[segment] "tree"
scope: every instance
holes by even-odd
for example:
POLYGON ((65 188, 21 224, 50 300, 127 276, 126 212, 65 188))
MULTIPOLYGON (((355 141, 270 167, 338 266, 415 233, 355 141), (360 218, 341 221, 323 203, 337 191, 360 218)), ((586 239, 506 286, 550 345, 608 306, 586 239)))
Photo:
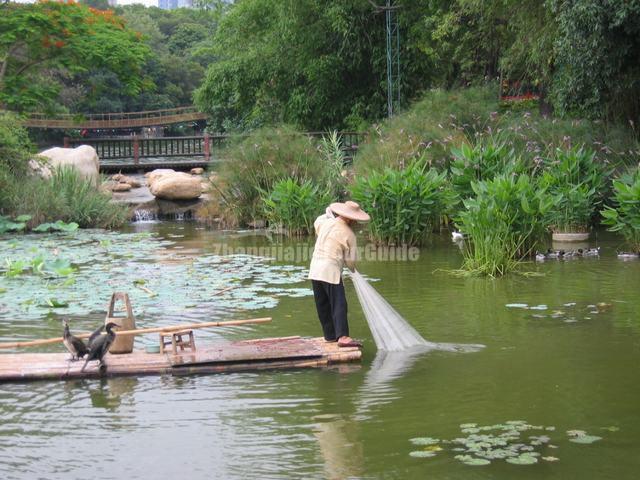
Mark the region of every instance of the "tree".
POLYGON ((637 121, 640 115, 640 85, 638 81, 640 73, 640 0, 632 0, 621 2, 610 0, 554 0, 553 7, 558 23, 558 34, 555 40, 555 48, 557 55, 553 89, 555 103, 561 113, 575 114, 596 117, 631 119, 637 121))
POLYGON ((346 125, 350 119, 378 117, 384 108, 385 91, 382 82, 384 75, 384 56, 383 17, 376 14, 367 0, 332 1, 310 0, 283 2, 276 0, 247 0, 238 3, 222 18, 213 45, 218 60, 209 67, 203 84, 196 92, 194 98, 198 106, 211 114, 215 128, 249 128, 271 123, 286 122, 310 129, 322 129, 346 125))
POLYGON ((141 71, 143 60, 149 51, 136 33, 126 28, 122 20, 111 11, 100 11, 70 1, 66 2, 43 1, 33 4, 4 4, 0 13, 0 106, 19 111, 25 111, 52 106, 60 87, 52 82, 51 71, 64 70, 74 73, 87 71, 92 68, 104 68, 114 73, 118 78, 126 92, 133 94, 139 91, 144 81, 141 71))

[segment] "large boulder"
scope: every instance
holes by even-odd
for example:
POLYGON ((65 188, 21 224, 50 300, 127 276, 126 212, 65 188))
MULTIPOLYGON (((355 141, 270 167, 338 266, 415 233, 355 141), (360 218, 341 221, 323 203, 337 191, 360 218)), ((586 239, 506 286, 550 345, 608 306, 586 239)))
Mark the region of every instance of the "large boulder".
POLYGON ((50 178, 52 174, 52 170, 57 167, 70 166, 74 168, 78 172, 80 177, 91 181, 94 185, 98 185, 99 181, 99 159, 95 149, 88 145, 81 145, 75 148, 66 148, 56 147, 43 151, 38 154, 40 162, 33 160, 29 163, 32 169, 45 178, 50 178))
POLYGON ((157 198, 169 200, 189 200, 199 198, 202 192, 202 186, 199 178, 183 172, 177 172, 172 170, 162 169, 151 171, 147 176, 147 183, 152 194, 157 198))

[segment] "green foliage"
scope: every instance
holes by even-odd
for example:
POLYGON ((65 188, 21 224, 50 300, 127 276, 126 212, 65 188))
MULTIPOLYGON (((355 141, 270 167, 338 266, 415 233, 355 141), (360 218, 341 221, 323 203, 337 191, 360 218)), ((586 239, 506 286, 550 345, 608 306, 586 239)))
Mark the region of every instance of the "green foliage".
POLYGON ((483 180, 491 179, 500 174, 513 174, 522 173, 525 169, 522 160, 516 156, 513 149, 509 149, 505 143, 492 139, 486 142, 478 141, 474 146, 464 143, 458 148, 452 146, 451 151, 454 160, 450 163, 451 181, 454 190, 461 200, 468 198, 474 195, 472 183, 483 180))
POLYGON ((608 179, 608 170, 596 160, 595 152, 581 146, 568 149, 558 149, 554 152, 554 156, 547 160, 540 182, 550 195, 555 196, 554 208, 547 214, 547 223, 554 232, 581 232, 586 231, 593 221, 598 206, 603 200, 608 179))
POLYGON ((31 217, 27 215, 20 215, 14 219, 8 218, 10 217, 0 215, 0 234, 8 232, 16 232, 23 231, 26 227, 26 223, 31 217))
POLYGON ((371 238, 380 243, 392 245, 421 245, 432 231, 439 226, 441 217, 447 209, 449 197, 446 187, 446 173, 439 173, 434 169, 427 169, 423 163, 415 162, 404 170, 393 170, 388 168, 383 171, 373 171, 366 177, 359 177, 352 187, 352 195, 365 211, 371 212, 371 220, 368 226, 371 238))
POLYGON ((500 175, 490 180, 473 182, 472 186, 476 196, 464 201, 465 209, 460 212, 457 221, 462 231, 470 237, 465 243, 463 269, 474 274, 494 276, 500 276, 516 268, 520 259, 532 255, 537 244, 543 239, 546 229, 545 216, 553 205, 553 198, 527 174, 515 175, 500 175))
POLYGON ((491 118, 491 113, 497 109, 496 91, 490 87, 482 87, 452 91, 434 90, 429 92, 407 112, 394 117, 379 126, 374 126, 368 137, 368 142, 361 146, 354 162, 357 174, 365 174, 371 170, 380 170, 386 167, 402 168, 421 158, 432 166, 446 166, 448 162, 448 154, 452 145, 458 145, 466 141, 468 137, 474 138, 477 132, 483 131, 491 118))
POLYGON ((109 11, 96 10, 73 2, 45 1, 31 4, 4 3, 0 17, 0 106, 22 111, 51 107, 59 89, 54 72, 84 73, 90 68, 105 68, 115 73, 121 82, 122 88, 130 94, 138 93, 142 84, 141 66, 143 58, 149 51, 132 30, 127 29, 121 19, 109 11))
POLYGON ((331 196, 308 180, 300 183, 292 178, 277 181, 270 192, 263 192, 262 197, 266 217, 272 227, 278 227, 283 228, 285 233, 290 236, 312 234, 314 229, 314 220, 325 208, 331 200, 331 196))
POLYGON ((553 89, 554 102, 560 113, 600 118, 609 117, 638 120, 640 113, 640 86, 637 81, 640 70, 637 60, 640 53, 640 2, 636 0, 621 2, 604 2, 597 0, 554 0, 551 4, 558 23, 558 31, 554 44, 556 55, 553 89))
POLYGON ((613 186, 614 192, 613 197, 614 207, 606 207, 601 212, 603 219, 602 223, 608 226, 610 231, 618 232, 623 235, 628 244, 632 247, 634 252, 640 253, 640 168, 636 167, 632 172, 628 173, 613 181, 613 186))
POLYGON ((52 179, 46 180, 36 177, 8 176, 6 188, 0 192, 0 203, 4 210, 12 214, 27 212, 31 218, 26 222, 28 226, 37 226, 34 231, 47 231, 51 230, 69 232, 73 231, 79 226, 85 228, 97 227, 108 228, 120 226, 128 220, 129 214, 125 206, 112 203, 109 195, 100 192, 92 183, 80 178, 75 170, 68 167, 55 170, 52 179))
POLYGON ((342 128, 347 117, 356 123, 358 118, 376 118, 383 114, 385 102, 384 89, 381 85, 384 77, 384 45, 382 17, 375 14, 369 3, 361 0, 336 1, 304 0, 285 2, 274 0, 246 0, 235 4, 221 20, 213 45, 218 61, 209 66, 204 82, 194 96, 196 104, 211 115, 214 130, 248 129, 270 124, 289 123, 305 129, 318 130, 329 128, 342 128))
POLYGON ((498 112, 496 87, 490 85, 480 88, 470 88, 451 91, 434 90, 427 93, 407 111, 373 128, 366 143, 361 145, 354 161, 354 167, 358 175, 366 175, 368 171, 386 168, 401 168, 420 158, 439 168, 447 168, 455 158, 452 154, 452 148, 467 143, 473 146, 491 145, 495 148, 502 144, 507 151, 513 150, 522 163, 524 170, 535 174, 543 167, 544 159, 554 155, 557 149, 567 149, 575 145, 584 145, 595 152, 595 162, 612 166, 635 163, 640 151, 631 131, 627 128, 588 120, 567 120, 544 117, 534 112, 498 112))
POLYGON ((278 181, 285 179, 292 179, 300 184, 310 180, 321 189, 333 190, 338 182, 330 164, 324 160, 313 140, 288 127, 280 127, 259 130, 246 137, 242 137, 224 153, 228 160, 221 165, 219 174, 220 184, 218 188, 226 207, 230 210, 235 223, 246 224, 260 217, 263 213, 260 192, 271 192, 278 181))
MULTIPOLYGON (((20 126, 18 117, 10 112, 0 111, 0 187, 3 187, 2 171, 18 174, 22 174, 26 171, 26 167, 29 155, 33 148, 28 136, 27 130, 20 126)), ((0 209, 2 204, 0 202, 0 209)))

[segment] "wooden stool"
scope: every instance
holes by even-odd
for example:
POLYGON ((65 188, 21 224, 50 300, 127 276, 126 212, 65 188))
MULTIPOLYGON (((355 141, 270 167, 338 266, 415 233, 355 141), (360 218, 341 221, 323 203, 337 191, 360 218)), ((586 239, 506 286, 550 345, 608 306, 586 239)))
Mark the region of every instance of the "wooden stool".
POLYGON ((165 353, 165 346, 171 345, 172 347, 173 354, 178 354, 178 346, 182 352, 187 347, 194 351, 196 350, 193 332, 192 330, 182 330, 180 331, 167 331, 159 333, 160 343, 160 353, 165 353), (171 336, 171 341, 165 341, 165 337, 168 337, 171 336), (188 335, 188 340, 182 337, 188 335))

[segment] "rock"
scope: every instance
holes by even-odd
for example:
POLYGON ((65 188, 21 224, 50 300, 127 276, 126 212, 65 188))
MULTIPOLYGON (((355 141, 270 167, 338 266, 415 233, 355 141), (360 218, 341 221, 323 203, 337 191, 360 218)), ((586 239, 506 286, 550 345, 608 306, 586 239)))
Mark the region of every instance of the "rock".
POLYGON ((190 173, 193 175, 201 175, 204 173, 204 169, 200 167, 195 167, 190 170, 190 173))
POLYGON ((43 161, 40 168, 35 165, 39 162, 30 161, 29 164, 35 172, 46 178, 50 178, 52 173, 52 169, 56 167, 66 166, 70 166, 77 170, 81 178, 85 178, 97 186, 99 182, 99 158, 94 148, 87 145, 82 145, 75 148, 64 148, 56 147, 40 152, 38 155, 43 161))
POLYGON ((159 170, 154 170, 147 178, 147 183, 152 194, 157 198, 169 200, 187 200, 199 198, 202 192, 201 182, 200 179, 184 172, 166 171, 152 175, 159 170))
POLYGON ((116 192, 122 192, 131 190, 132 186, 130 184, 126 183, 122 183, 118 182, 119 183, 114 183, 111 187, 111 191, 116 192))
POLYGON ((145 174, 145 176, 147 179, 147 184, 150 188, 155 181, 164 176, 177 173, 174 169, 157 169, 152 171, 145 174))

